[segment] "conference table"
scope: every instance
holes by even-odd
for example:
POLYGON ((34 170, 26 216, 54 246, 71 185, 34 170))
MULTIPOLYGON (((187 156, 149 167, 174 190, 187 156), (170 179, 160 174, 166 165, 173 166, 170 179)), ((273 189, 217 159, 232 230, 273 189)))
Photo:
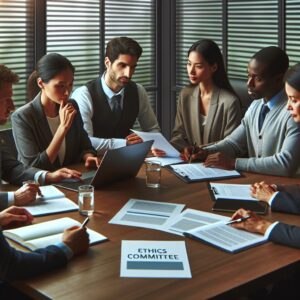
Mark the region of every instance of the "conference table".
MULTIPOLYGON (((13 283, 14 287, 24 292, 34 299, 144 299, 205 299, 209 298, 232 299, 261 287, 273 281, 279 280, 286 272, 290 272, 299 266, 300 251, 295 249, 269 242, 235 254, 228 253, 198 241, 156 230, 126 226, 108 224, 109 221, 126 203, 131 198, 184 204, 189 208, 210 212, 213 203, 208 189, 207 182, 201 182, 187 184, 165 169, 162 170, 161 187, 157 189, 145 187, 145 171, 143 166, 135 178, 116 182, 95 191, 95 212, 91 218, 88 227, 97 231, 108 237, 108 241, 92 246, 86 255, 76 257, 65 267, 44 275, 13 283), (185 241, 192 275, 192 279, 131 278, 120 278, 121 240, 178 241, 185 241)), ((299 179, 263 175, 251 173, 243 173, 241 178, 223 180, 219 182, 238 183, 250 183, 263 180, 267 182, 278 184, 289 183, 298 183, 299 179)), ((278 220, 288 223, 300 225, 300 216, 269 211, 266 218, 273 221, 278 220)), ((34 223, 37 223, 57 218, 67 216, 82 222, 86 217, 79 215, 78 211, 35 218, 34 223)), ((77 202, 77 193, 63 189, 67 197, 77 202)), ((230 216, 229 212, 222 215, 230 216)))

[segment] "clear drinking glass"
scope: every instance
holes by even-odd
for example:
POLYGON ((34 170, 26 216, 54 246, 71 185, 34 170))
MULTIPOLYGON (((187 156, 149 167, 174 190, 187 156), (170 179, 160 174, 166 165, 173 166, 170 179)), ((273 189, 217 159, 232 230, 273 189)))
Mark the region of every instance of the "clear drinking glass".
POLYGON ((78 200, 79 210, 80 214, 88 216, 90 216, 93 214, 94 210, 94 187, 91 185, 81 185, 83 186, 79 186, 78 193, 78 200))
POLYGON ((155 188, 159 188, 160 187, 161 175, 161 163, 157 161, 147 161, 146 164, 146 185, 149 187, 155 188))

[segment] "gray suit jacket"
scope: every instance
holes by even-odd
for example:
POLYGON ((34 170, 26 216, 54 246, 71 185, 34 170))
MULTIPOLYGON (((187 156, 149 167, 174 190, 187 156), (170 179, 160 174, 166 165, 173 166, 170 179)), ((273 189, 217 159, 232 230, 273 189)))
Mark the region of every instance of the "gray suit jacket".
POLYGON ((236 170, 283 176, 292 176, 297 172, 300 164, 300 157, 299 153, 300 143, 300 125, 294 122, 286 108, 287 98, 283 90, 280 95, 280 99, 269 113, 267 114, 261 130, 258 129, 258 120, 263 101, 259 100, 253 101, 246 113, 242 121, 240 126, 235 129, 232 133, 223 140, 213 145, 204 148, 211 153, 222 152, 231 157, 236 158, 236 170))
POLYGON ((241 118, 241 108, 239 99, 234 95, 227 91, 214 86, 210 106, 205 125, 203 131, 203 135, 201 132, 199 100, 199 85, 195 86, 188 86, 182 89, 179 96, 176 118, 171 140, 170 142, 179 150, 182 150, 183 148, 196 142, 197 145, 204 145, 219 141, 228 135, 240 124, 241 118))
MULTIPOLYGON (((33 168, 25 168, 23 164, 21 163, 9 152, 4 140, 0 140, 0 181, 3 180, 12 184, 21 185, 23 181, 28 180, 33 180, 35 173, 40 170, 33 168)), ((0 210, 7 208, 8 204, 8 197, 7 192, 0 192, 0 210)))
POLYGON ((53 171, 58 169, 63 166, 69 165, 80 161, 85 153, 92 153, 96 155, 96 152, 92 146, 87 134, 83 128, 83 124, 79 110, 76 102, 72 100, 69 101, 76 107, 77 113, 69 130, 66 136, 66 149, 65 158, 63 163, 61 166, 58 156, 53 165, 49 160, 46 150, 53 138, 53 136, 49 126, 41 103, 40 94, 38 94, 36 98, 30 102, 15 111, 12 116, 12 123, 13 133, 18 153, 18 157, 25 165, 29 165, 43 169, 53 171))
POLYGON ((278 223, 272 230, 269 237, 269 240, 273 241, 273 242, 293 247, 300 248, 300 227, 283 223, 278 223))

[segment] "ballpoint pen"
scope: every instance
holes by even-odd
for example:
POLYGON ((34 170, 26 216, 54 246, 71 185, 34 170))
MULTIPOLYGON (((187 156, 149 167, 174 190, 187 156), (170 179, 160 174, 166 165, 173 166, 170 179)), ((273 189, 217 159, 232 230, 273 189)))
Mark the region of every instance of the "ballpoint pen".
POLYGON ((89 217, 87 217, 81 225, 81 228, 85 227, 89 221, 89 217))
POLYGON ((189 165, 192 161, 192 156, 195 154, 197 145, 196 142, 194 142, 192 147, 192 151, 189 158, 189 165))
POLYGON ((236 219, 230 221, 225 224, 228 225, 236 223, 239 223, 244 221, 250 218, 251 216, 249 215, 247 216, 236 219))

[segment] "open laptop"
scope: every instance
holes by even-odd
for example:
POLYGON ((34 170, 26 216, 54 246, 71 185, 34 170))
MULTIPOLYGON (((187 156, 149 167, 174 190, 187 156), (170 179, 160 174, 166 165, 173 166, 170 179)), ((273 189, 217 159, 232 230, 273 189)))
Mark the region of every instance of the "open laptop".
POLYGON ((96 188, 103 186, 122 179, 125 179, 136 176, 148 153, 149 152, 154 141, 149 141, 120 148, 107 150, 103 157, 99 168, 95 171, 83 173, 81 181, 71 181, 60 182, 54 185, 75 191, 78 191, 78 187, 82 185, 89 184, 93 185, 96 188))

